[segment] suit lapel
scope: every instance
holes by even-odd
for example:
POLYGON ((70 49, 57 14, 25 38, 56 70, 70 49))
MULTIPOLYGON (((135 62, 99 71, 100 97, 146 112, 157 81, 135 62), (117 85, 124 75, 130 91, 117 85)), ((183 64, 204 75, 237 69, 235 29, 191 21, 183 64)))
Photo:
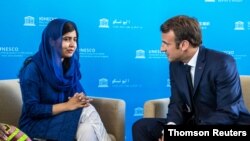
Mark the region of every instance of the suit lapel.
POLYGON ((195 94, 200 81, 203 73, 206 62, 205 63, 206 53, 206 49, 204 47, 200 47, 199 50, 199 52, 197 60, 195 72, 194 85, 194 94, 195 94))

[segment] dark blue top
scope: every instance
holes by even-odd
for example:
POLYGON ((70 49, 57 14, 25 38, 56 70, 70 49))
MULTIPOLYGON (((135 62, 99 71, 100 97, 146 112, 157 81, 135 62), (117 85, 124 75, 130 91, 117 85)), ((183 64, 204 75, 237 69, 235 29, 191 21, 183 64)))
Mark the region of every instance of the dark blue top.
POLYGON ((35 63, 31 62, 24 70, 20 77, 20 82, 22 94, 23 102, 24 102, 19 124, 21 129, 31 137, 51 139, 61 141, 69 141, 74 140, 76 133, 78 122, 82 109, 82 108, 78 109, 74 111, 66 112, 53 116, 52 113, 52 104, 60 103, 66 101, 67 101, 68 96, 72 96, 76 92, 82 92, 83 90, 79 81, 74 88, 69 89, 66 91, 59 91, 53 88, 44 78, 41 74, 35 63))

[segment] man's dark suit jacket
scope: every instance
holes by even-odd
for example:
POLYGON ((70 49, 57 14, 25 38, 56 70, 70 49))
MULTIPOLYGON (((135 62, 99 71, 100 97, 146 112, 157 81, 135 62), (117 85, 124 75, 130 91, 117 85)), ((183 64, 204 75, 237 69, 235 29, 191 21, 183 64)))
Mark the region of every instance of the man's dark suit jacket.
POLYGON ((202 125, 218 125, 222 124, 226 125, 235 124, 250 124, 250 116, 245 105, 243 101, 242 92, 240 84, 240 80, 239 75, 237 69, 236 63, 233 57, 227 54, 213 50, 205 48, 200 46, 195 70, 194 87, 192 95, 192 100, 190 98, 187 81, 186 79, 184 65, 182 62, 170 62, 170 71, 171 93, 168 115, 167 116, 167 121, 170 122, 170 121, 175 122, 177 125, 184 124, 191 116, 195 124, 202 125), (191 100, 194 106, 192 107, 191 100), (194 112, 194 114, 190 113, 194 112))

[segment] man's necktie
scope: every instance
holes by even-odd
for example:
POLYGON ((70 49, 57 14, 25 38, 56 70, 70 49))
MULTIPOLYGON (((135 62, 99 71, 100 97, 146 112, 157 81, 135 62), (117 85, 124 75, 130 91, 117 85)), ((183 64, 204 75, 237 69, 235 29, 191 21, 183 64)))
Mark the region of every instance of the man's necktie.
POLYGON ((190 92, 191 95, 190 96, 194 95, 193 94, 193 87, 191 74, 190 69, 191 71, 191 66, 187 65, 185 65, 186 72, 186 76, 188 85, 190 92))
POLYGON ((193 97, 193 87, 191 73, 190 69, 191 71, 191 66, 187 65, 185 65, 186 72, 187 84, 188 82, 189 95, 191 103, 191 105, 190 109, 191 107, 190 111, 191 109, 190 113, 190 117, 187 121, 187 124, 191 124, 191 125, 195 124, 194 121, 195 123, 194 119, 194 115, 195 111, 193 97))

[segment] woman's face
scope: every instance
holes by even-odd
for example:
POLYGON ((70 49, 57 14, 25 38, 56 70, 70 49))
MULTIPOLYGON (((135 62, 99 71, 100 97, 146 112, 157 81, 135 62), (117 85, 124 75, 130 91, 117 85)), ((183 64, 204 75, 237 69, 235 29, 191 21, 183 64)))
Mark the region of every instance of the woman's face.
POLYGON ((62 40, 62 58, 67 58, 72 57, 77 47, 77 37, 75 29, 74 31, 70 32, 67 33, 63 35, 62 40))

